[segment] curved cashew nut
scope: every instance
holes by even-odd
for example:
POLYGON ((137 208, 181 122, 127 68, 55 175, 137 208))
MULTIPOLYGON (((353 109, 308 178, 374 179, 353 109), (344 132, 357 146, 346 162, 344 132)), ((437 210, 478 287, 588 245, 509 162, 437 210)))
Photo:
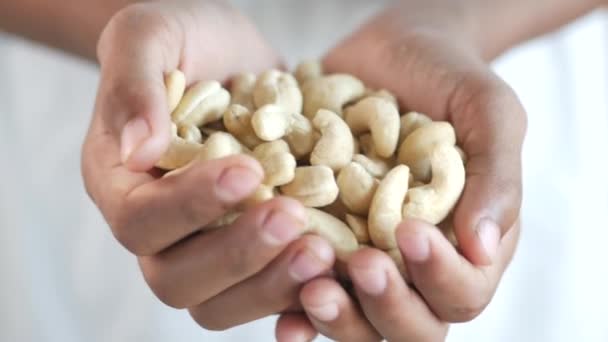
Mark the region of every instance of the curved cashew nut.
POLYGON ((236 137, 240 141, 249 148, 254 148, 263 142, 262 140, 258 138, 253 129, 251 122, 253 114, 247 107, 237 104, 233 104, 228 107, 223 117, 223 122, 226 130, 236 137))
POLYGON ((255 85, 253 93, 254 104, 259 108, 266 105, 271 104, 277 105, 281 107, 288 113, 301 113, 303 98, 297 82, 291 74, 282 72, 277 70, 271 70, 261 74, 255 85))
POLYGON ((432 180, 430 184, 410 189, 407 193, 407 199, 403 208, 403 216, 424 220, 434 225, 439 223, 446 218, 457 202, 464 188, 465 182, 465 170, 460 156, 454 146, 447 144, 440 144, 435 147, 431 153, 430 160, 432 171, 432 180))
POLYGON ((312 122, 315 128, 322 133, 320 137, 311 153, 310 160, 311 165, 327 165, 334 171, 338 171, 348 164, 352 158, 352 152, 354 151, 353 136, 348 126, 340 116, 328 110, 321 109, 317 113, 312 122))
POLYGON ((348 224, 356 238, 359 244, 369 244, 370 240, 368 228, 368 223, 366 219, 358 216, 347 214, 345 217, 346 223, 348 224))
POLYGON ((173 112, 179 104, 184 94, 186 86, 186 78, 184 73, 179 70, 174 70, 174 71, 166 75, 164 79, 166 90, 169 113, 173 112))
POLYGON ((387 158, 393 155, 397 147, 399 135, 399 129, 400 119, 398 110, 392 103, 384 99, 376 97, 370 97, 364 99, 345 111, 345 119, 354 135, 370 131, 378 154, 379 156, 387 158))
POLYGON ((295 72, 294 72, 296 80, 297 80, 300 86, 302 86, 309 81, 315 79, 322 77, 324 73, 322 64, 317 60, 311 61, 305 61, 299 64, 296 68, 295 72))
POLYGON ((392 103, 397 109, 399 108, 398 101, 395 95, 393 94, 389 91, 385 89, 375 90, 371 89, 367 89, 369 90, 366 90, 366 95, 365 93, 364 98, 372 97, 376 97, 384 99, 392 103))
POLYGON ((206 124, 220 119, 228 106, 230 101, 230 93, 221 87, 220 83, 216 81, 211 81, 207 82, 200 82, 196 84, 187 91, 179 104, 172 114, 173 121, 179 125, 192 125, 200 127, 206 124))
POLYGON ((249 197, 239 204, 238 209, 247 209, 269 200, 275 197, 276 193, 275 188, 271 186, 264 184, 260 184, 254 193, 249 196, 249 197))
POLYGON ((253 94, 257 80, 257 76, 251 73, 243 73, 236 76, 232 79, 230 90, 231 95, 231 104, 237 104, 242 106, 246 108, 250 111, 254 111, 255 107, 253 98, 253 94))
POLYGON ((280 106, 270 104, 262 107, 257 110, 252 117, 251 122, 254 131, 259 138, 265 141, 273 141, 284 137, 288 143, 293 154, 298 159, 310 153, 314 147, 315 137, 313 128, 311 122, 305 117, 300 114, 287 112, 280 106))
POLYGON ((365 155, 361 154, 357 154, 353 156, 352 161, 357 163, 361 165, 371 176, 378 178, 382 178, 386 175, 393 165, 384 159, 376 158, 371 158, 365 155))
POLYGON ((370 208, 371 203, 378 186, 378 180, 373 177, 367 172, 363 166, 355 162, 351 162, 339 172, 337 179, 337 183, 339 190, 339 195, 341 200, 348 209, 353 213, 361 215, 366 215, 370 208))
POLYGON ((296 167, 294 179, 289 183, 281 187, 281 192, 285 195, 293 197, 301 202, 304 206, 311 207, 321 207, 326 206, 334 202, 338 196, 339 189, 335 181, 333 171, 327 166, 318 165, 316 166, 296 167))
POLYGON ((337 259, 344 261, 354 252, 358 249, 358 243, 353 233, 345 223, 329 214, 319 210, 311 208, 306 208, 308 218, 306 232, 315 234, 325 238, 334 249, 335 250, 337 259))
POLYGON ((223 158, 233 155, 240 154, 247 154, 251 152, 246 148, 235 138, 231 134, 223 132, 212 133, 202 146, 202 148, 196 157, 195 160, 205 161, 223 158))
POLYGON ((327 109, 342 116, 343 107, 348 103, 355 100, 364 94, 365 88, 362 82, 353 76, 345 74, 335 74, 312 79, 302 85, 302 92, 304 96, 304 115, 310 119, 317 113, 319 109, 327 109))
POLYGON ((399 142, 402 143, 404 139, 417 129, 427 124, 432 123, 432 119, 425 115, 420 113, 414 112, 410 112, 400 117, 400 131, 399 142))
POLYGON ((433 122, 422 126, 413 132, 404 140, 399 149, 398 162, 408 165, 416 180, 421 181, 426 183, 430 181, 431 177, 431 167, 430 158, 432 150, 439 144, 448 144, 453 146, 456 142, 455 131, 451 124, 447 122, 433 122))
POLYGON ((189 163, 199 155, 203 149, 203 145, 196 141, 190 141, 183 138, 178 135, 178 129, 176 124, 172 123, 171 127, 172 135, 171 141, 167 149, 155 166, 161 169, 168 170, 172 170, 183 167, 189 163))
POLYGON ((183 138, 185 140, 191 142, 195 142, 201 144, 203 141, 203 137, 201 132, 199 128, 195 126, 191 125, 185 125, 178 127, 178 136, 183 138))
POLYGON ((295 178, 296 162, 295 157, 291 154, 288 146, 286 142, 282 140, 276 140, 276 141, 265 143, 258 146, 253 150, 253 155, 260 163, 264 170, 265 176, 263 183, 272 187, 277 186, 284 185, 291 182, 295 178))
POLYGON ((398 225, 402 220, 402 209, 408 188, 409 170, 407 166, 403 165, 398 165, 390 171, 380 183, 372 200, 368 220, 370 237, 376 247, 385 250, 397 248, 395 235, 395 231, 398 225))

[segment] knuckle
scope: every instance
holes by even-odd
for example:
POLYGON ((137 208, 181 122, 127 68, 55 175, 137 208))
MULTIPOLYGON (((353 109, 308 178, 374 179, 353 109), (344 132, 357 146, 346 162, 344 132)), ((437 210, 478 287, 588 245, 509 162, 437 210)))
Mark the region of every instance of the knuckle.
POLYGON ((439 316, 442 320, 450 322, 459 323, 466 322, 470 321, 474 319, 482 313, 489 303, 489 299, 484 296, 474 295, 469 297, 469 299, 462 302, 451 307, 447 310, 443 312, 439 312, 439 316))
POLYGON ((156 297, 162 302, 168 306, 177 309, 181 309, 185 308, 189 305, 180 293, 182 291, 176 291, 175 280, 170 275, 165 260, 163 260, 162 256, 151 256, 149 257, 143 257, 139 259, 139 263, 146 282, 156 297))
POLYGON ((108 223, 116 240, 131 253, 138 256, 145 256, 154 254, 155 251, 145 238, 138 233, 137 230, 132 223, 132 217, 128 211, 123 209, 124 210, 117 210, 109 214, 107 218, 108 223))

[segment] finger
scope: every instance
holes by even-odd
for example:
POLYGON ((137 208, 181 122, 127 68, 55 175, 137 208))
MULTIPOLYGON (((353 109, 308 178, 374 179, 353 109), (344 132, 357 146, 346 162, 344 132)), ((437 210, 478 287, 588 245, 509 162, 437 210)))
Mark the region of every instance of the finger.
POLYGON ((342 286, 333 279, 329 278, 319 278, 308 283, 301 289, 300 298, 305 311, 316 330, 322 334, 334 340, 341 341, 379 341, 383 339, 367 320, 363 315, 360 309, 353 300, 346 292, 342 286))
POLYGON ((232 224, 223 228, 193 236, 156 255, 139 258, 140 266, 149 285, 160 299, 169 306, 180 308, 190 307, 206 301, 228 288, 260 271, 276 257, 286 246, 303 232, 305 216, 304 210, 298 202, 285 198, 276 198, 248 211, 242 215, 232 224))
POLYGON ((223 159, 194 163, 174 174, 141 184, 137 183, 129 184, 135 179, 144 178, 139 176, 131 177, 133 175, 121 165, 112 170, 109 178, 96 178, 114 180, 105 188, 101 188, 95 197, 99 199, 98 203, 118 240, 128 249, 136 255, 152 255, 180 240, 225 214, 228 210, 250 195, 259 185, 263 177, 263 171, 257 162, 251 158, 243 156, 232 156, 223 159))
POLYGON ((518 219, 522 196, 522 184, 521 153, 526 124, 525 113, 519 101, 510 88, 496 76, 488 72, 473 75, 461 82, 453 98, 451 105, 452 121, 457 132, 459 142, 468 155, 466 170, 467 177, 464 192, 454 214, 454 230, 462 253, 475 265, 488 265, 492 263, 497 254, 500 239, 518 219))
POLYGON ((265 268, 251 277, 231 287, 214 297, 200 304, 190 308, 190 314, 200 325, 209 330, 223 330, 280 312, 290 311, 299 304, 298 293, 302 284, 320 275, 330 272, 334 259, 334 254, 330 245, 320 237, 309 235, 294 242, 280 255, 265 268))
POLYGON ((495 261, 491 266, 476 267, 462 257, 437 228, 423 221, 415 220, 406 220, 398 229, 396 234, 398 245, 403 255, 409 275, 416 287, 432 310, 440 319, 451 322, 459 322, 468 321, 479 315, 491 300, 502 275, 512 257, 516 245, 519 228, 515 227, 507 232, 501 244, 499 252, 495 261))
POLYGON ((182 36, 179 26, 159 14, 156 6, 130 6, 113 17, 102 34, 98 46, 98 57, 100 64, 102 77, 97 100, 97 110, 102 114, 106 129, 116 136, 120 137, 121 145, 120 153, 122 162, 132 171, 145 171, 151 169, 167 148, 170 138, 170 119, 163 76, 179 67, 181 47, 179 40, 170 38, 182 36))
POLYGON ((317 332, 305 315, 301 313, 287 313, 281 315, 277 321, 275 331, 275 335, 278 342, 304 342, 313 341, 317 335, 317 332))
POLYGON ((448 325, 438 320, 419 296, 407 286, 391 259, 385 253, 375 249, 365 248, 353 253, 348 264, 348 269, 361 305, 366 316, 381 335, 389 341, 436 341, 443 340, 447 333, 448 325))

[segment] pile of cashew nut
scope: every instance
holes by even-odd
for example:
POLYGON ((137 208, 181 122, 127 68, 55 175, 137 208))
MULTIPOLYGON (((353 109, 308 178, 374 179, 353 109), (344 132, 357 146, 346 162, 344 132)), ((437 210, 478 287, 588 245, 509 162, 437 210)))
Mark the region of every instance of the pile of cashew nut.
MULTIPOLYGON (((298 66, 293 74, 272 69, 259 75, 244 73, 231 80, 230 92, 215 81, 198 82, 187 89, 185 75, 177 70, 165 76, 168 103, 172 121, 172 142, 156 167, 166 170, 180 169, 195 160, 209 160, 237 154, 246 154, 257 159, 265 171, 263 183, 252 196, 239 206, 239 211, 278 195, 289 196, 298 200, 305 206, 308 214, 307 232, 322 236, 334 247, 338 260, 343 261, 361 246, 373 246, 387 252, 395 261, 403 275, 407 278, 405 267, 396 243, 395 230, 403 218, 417 218, 442 227, 445 235, 455 244, 450 215, 465 186, 465 155, 457 145, 454 129, 449 122, 435 122, 423 114, 412 112, 400 114, 397 99, 387 91, 369 89, 356 77, 346 74, 324 74, 319 62, 305 62, 298 66)), ((235 211, 215 222, 211 228, 218 228, 235 220, 241 212, 235 211)))

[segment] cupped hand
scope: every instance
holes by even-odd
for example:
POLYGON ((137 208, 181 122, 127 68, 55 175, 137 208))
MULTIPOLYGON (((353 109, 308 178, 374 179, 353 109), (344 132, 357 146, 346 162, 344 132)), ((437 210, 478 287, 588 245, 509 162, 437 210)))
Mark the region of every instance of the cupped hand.
POLYGON ((513 256, 519 234, 519 215, 522 193, 521 151, 526 128, 526 113, 512 89, 496 75, 482 58, 467 11, 456 2, 411 0, 402 2, 379 15, 332 50, 323 61, 327 72, 351 72, 373 87, 387 89, 396 94, 402 107, 429 115, 432 119, 451 122, 455 128, 458 144, 467 154, 465 190, 453 214, 453 228, 458 241, 458 248, 453 247, 436 227, 424 222, 406 218, 397 230, 396 237, 415 290, 405 284, 388 258, 377 250, 365 249, 354 254, 349 262, 349 270, 361 308, 357 306, 335 282, 329 279, 315 280, 305 286, 300 295, 307 315, 284 315, 277 323, 277 335, 280 340, 287 340, 292 336, 314 336, 315 330, 338 340, 363 341, 384 338, 397 341, 429 341, 442 340, 447 332, 446 322, 461 322, 473 319, 486 307, 495 292, 501 277, 513 256))
POLYGON ((187 308, 198 324, 210 329, 224 329, 297 306, 299 285, 329 269, 333 263, 333 252, 326 242, 316 237, 298 238, 303 230, 304 210, 296 201, 278 198, 247 211, 234 223, 216 230, 204 232, 200 229, 222 216, 253 192, 263 178, 263 171, 255 160, 240 155, 215 161, 193 163, 183 170, 163 177, 153 167, 168 146, 170 135, 170 118, 165 92, 164 75, 176 69, 184 71, 189 84, 201 80, 224 80, 241 71, 258 72, 276 66, 279 60, 248 20, 220 1, 172 1, 143 3, 125 8, 113 17, 102 34, 98 47, 101 77, 94 114, 82 153, 82 168, 87 191, 100 209, 118 241, 137 256, 144 277, 155 294, 165 303, 175 308, 187 308))

